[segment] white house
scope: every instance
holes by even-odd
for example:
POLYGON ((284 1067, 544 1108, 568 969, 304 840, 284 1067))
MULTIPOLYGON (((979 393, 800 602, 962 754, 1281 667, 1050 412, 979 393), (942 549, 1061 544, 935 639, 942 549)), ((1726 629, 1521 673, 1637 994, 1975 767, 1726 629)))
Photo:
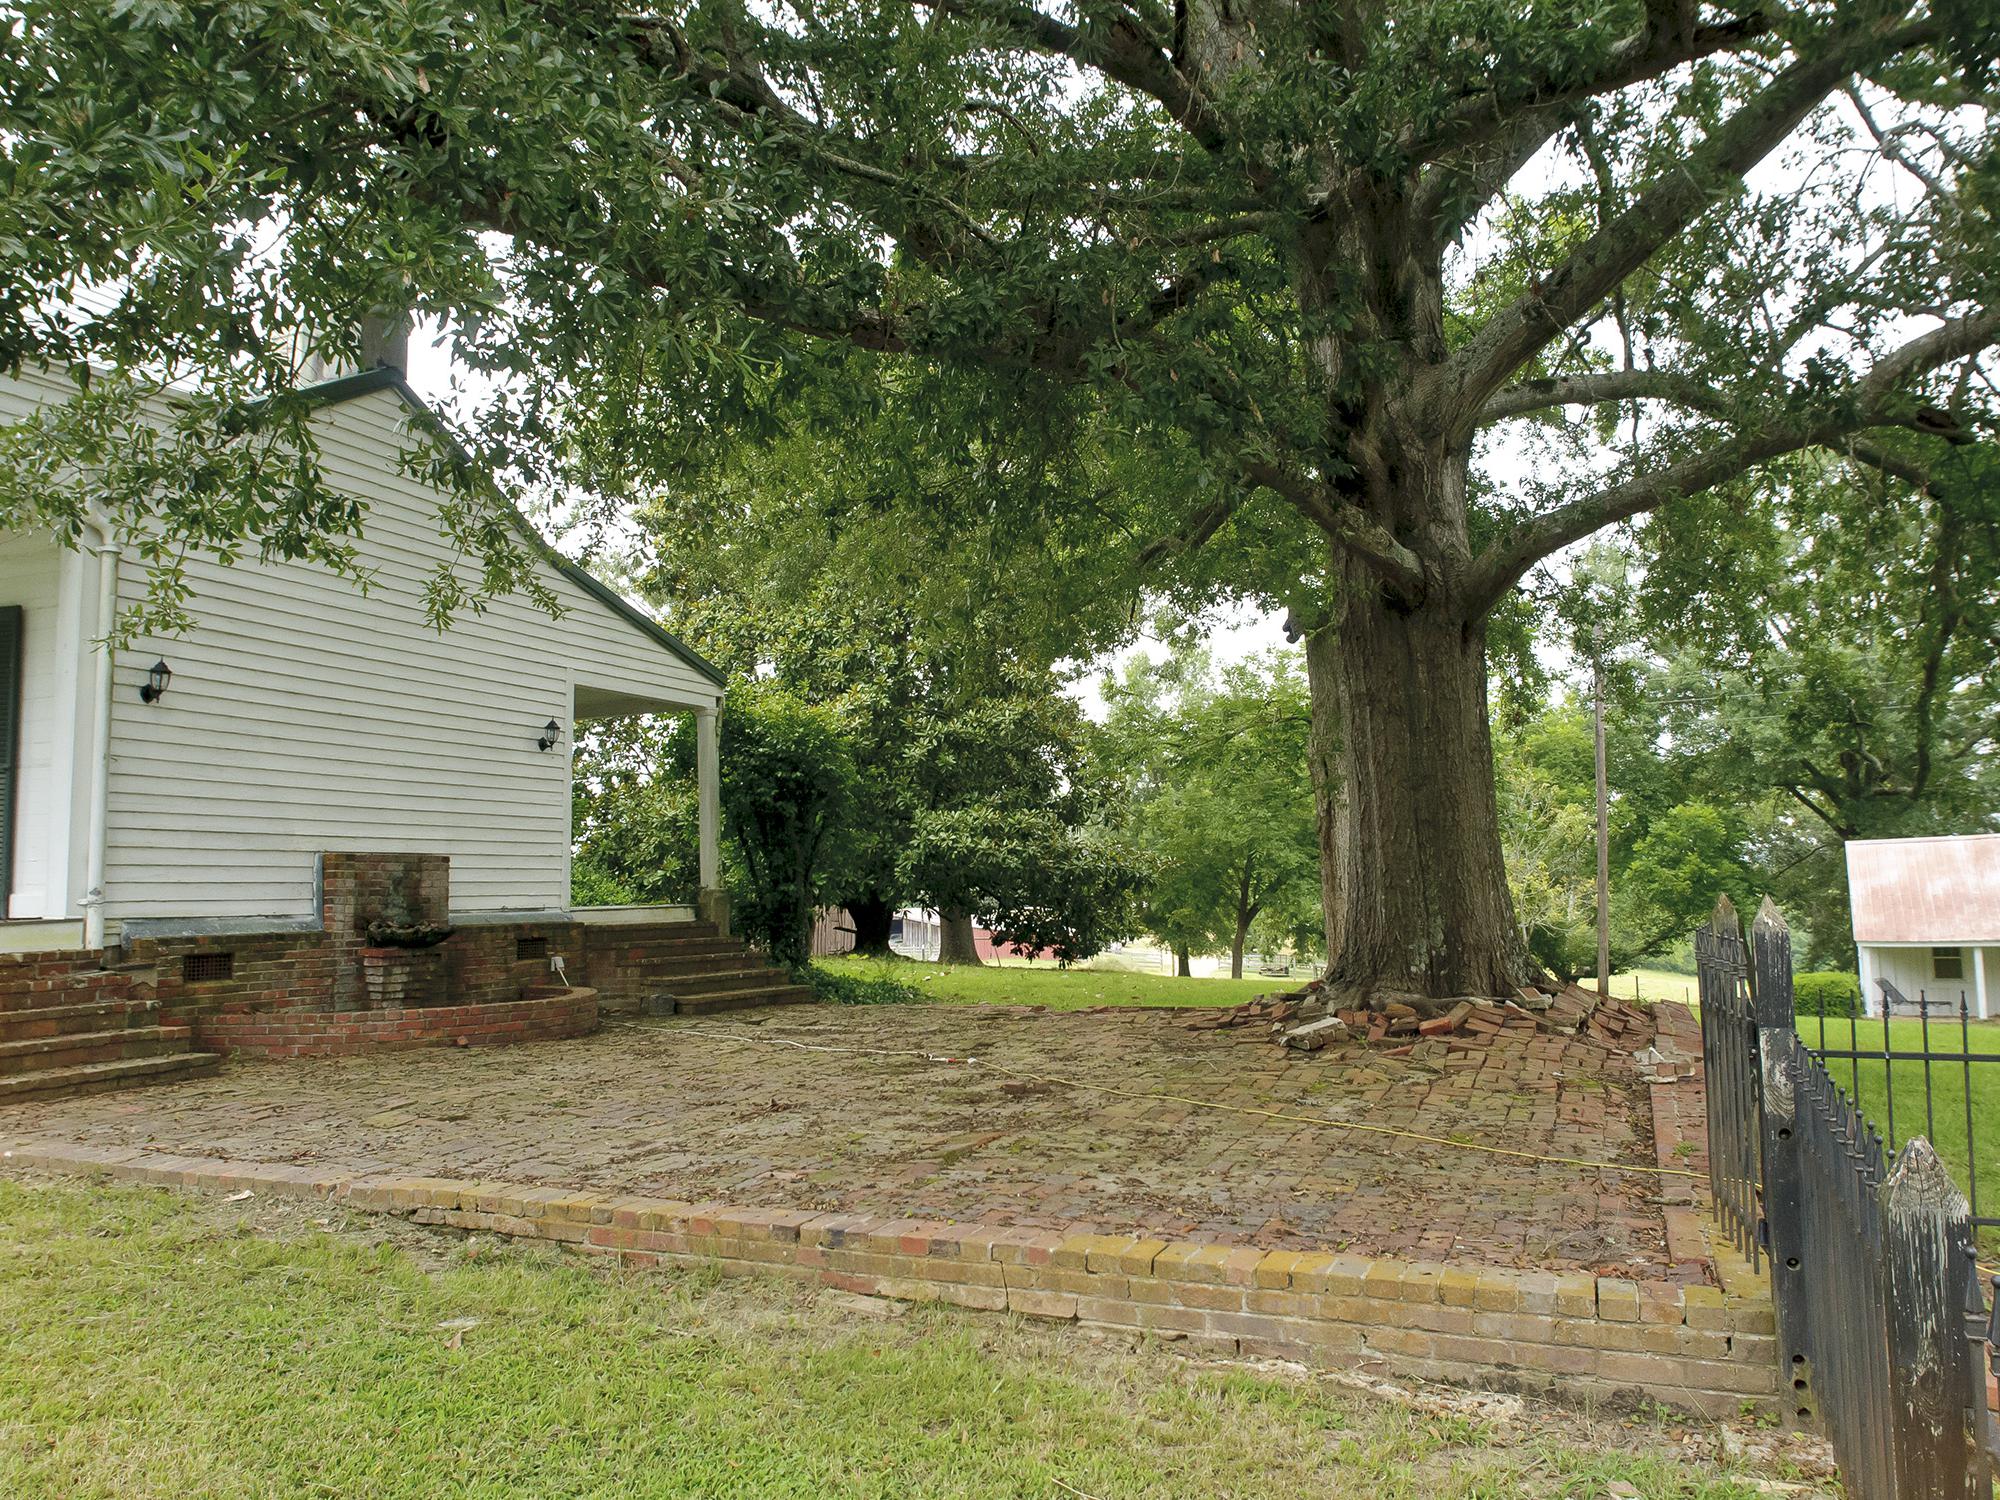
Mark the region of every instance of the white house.
MULTIPOLYGON (((637 608, 533 537, 543 580, 564 606, 559 618, 516 595, 461 613, 443 633, 426 623, 421 590, 446 549, 437 524, 438 496, 399 468, 414 424, 434 420, 394 368, 380 368, 314 386, 323 468, 330 482, 367 506, 359 560, 373 575, 367 591, 308 562, 190 562, 196 624, 188 634, 104 650, 115 608, 137 601, 144 583, 128 539, 99 528, 78 551, 43 533, 0 534, 0 752, 5 758, 0 847, 8 898, 0 945, 15 951, 100 946, 107 936, 178 930, 252 930, 318 923, 317 858, 324 851, 421 850, 450 856, 452 914, 566 914, 569 904, 571 757, 576 720, 649 711, 692 711, 699 717, 702 901, 717 890, 717 721, 721 675, 637 608), (156 661, 172 672, 162 693, 146 691, 156 661)), ((0 379, 0 423, 65 392, 57 375, 0 379)))
POLYGON ((1993 987, 2000 986, 2000 834, 1848 841, 1845 845, 1853 925, 1863 995, 1871 1014, 1881 1014, 1885 980, 1913 1005, 1923 999, 1956 1011, 1961 995, 1978 1018, 1994 1015, 1993 987))

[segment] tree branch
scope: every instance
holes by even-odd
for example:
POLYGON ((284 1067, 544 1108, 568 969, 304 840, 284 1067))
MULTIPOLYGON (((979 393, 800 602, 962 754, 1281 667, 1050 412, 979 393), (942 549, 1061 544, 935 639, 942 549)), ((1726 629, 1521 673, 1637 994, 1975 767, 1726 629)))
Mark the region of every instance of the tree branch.
POLYGON ((1697 59, 1740 49, 1770 33, 1773 17, 1760 9, 1726 22, 1671 33, 1655 28, 1636 33, 1614 47, 1602 70, 1559 86, 1537 76, 1510 80, 1485 94, 1463 100, 1432 131, 1404 142, 1418 161, 1436 161, 1494 138, 1524 111, 1570 105, 1637 85, 1697 59))
POLYGON ((1956 319, 1889 352, 1814 415, 1775 418, 1761 430, 1743 432, 1650 474, 1634 476, 1531 518, 1484 550, 1467 574, 1467 618, 1479 619, 1539 560, 1601 529, 1731 479, 1773 458, 1810 447, 1830 445, 1857 431, 1900 423, 1897 398, 1905 382, 1949 362, 1975 354, 2000 340, 2000 310, 1956 319))
POLYGON ((1452 160, 1436 164, 1426 172, 1412 201, 1412 219, 1427 231, 1430 243, 1440 250, 1454 242, 1463 231, 1574 115, 1568 106, 1552 106, 1525 111, 1493 137, 1452 160))
POLYGON ((1462 438, 1470 435, 1485 404, 1514 373, 1738 185, 1745 174, 1779 144, 1848 76, 1914 36, 1928 40, 1928 31, 1895 30, 1894 17, 1848 28, 1829 36, 1821 51, 1797 59, 1718 127, 1675 170, 1660 179, 1469 339, 1422 392, 1438 401, 1462 438))
POLYGON ((1404 599, 1412 603, 1422 600, 1428 585, 1420 557, 1356 506, 1336 501, 1319 486, 1260 459, 1245 463, 1242 473, 1252 483, 1272 490, 1315 524, 1329 538, 1367 564, 1404 599))
POLYGON ((1102 22, 1087 7, 1082 24, 1073 26, 1017 0, 917 0, 918 4, 965 21, 993 26, 1032 50, 1067 57, 1155 100, 1207 150, 1219 150, 1226 142, 1225 133, 1209 102, 1131 13, 1102 22))
POLYGON ((1142 548, 1137 557, 1137 565, 1140 570, 1147 570, 1171 556, 1194 552, 1207 543, 1233 515, 1240 502, 1238 497, 1231 496, 1204 508, 1178 533, 1157 538, 1142 548))
POLYGON ((1600 404, 1630 400, 1661 400, 1712 416, 1727 417, 1735 408, 1723 392, 1692 378, 1661 370, 1631 370, 1535 379, 1502 390, 1489 401, 1479 417, 1482 426, 1559 406, 1600 404))
POLYGON ((1842 822, 1836 814, 1814 802, 1802 789, 1792 784, 1783 784, 1781 789, 1790 795, 1837 835, 1844 838, 1853 836, 1851 830, 1842 826, 1842 822))

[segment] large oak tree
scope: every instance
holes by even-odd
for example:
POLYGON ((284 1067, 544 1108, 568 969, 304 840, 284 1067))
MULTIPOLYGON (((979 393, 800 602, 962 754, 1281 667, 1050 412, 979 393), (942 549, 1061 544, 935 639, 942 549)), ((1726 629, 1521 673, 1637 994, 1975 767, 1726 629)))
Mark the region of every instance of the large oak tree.
MULTIPOLYGON (((991 496, 1031 494, 1018 566, 1035 566, 1034 526, 1087 522, 1140 586, 1182 598, 1249 597, 1286 608, 1307 646, 1332 970, 1360 990, 1498 991, 1525 967, 1501 863, 1486 709, 1488 635, 1536 565, 1577 541, 1795 453, 1904 427, 1937 444, 1990 432, 1991 404, 1975 363, 1995 338, 1994 8, 1980 0, 1065 0, 605 3, 600 0, 165 0, 17 6, 0 79, 0 361, 93 362, 115 371, 11 446, 0 505, 74 522, 35 456, 63 450, 101 460, 107 497, 149 507, 167 578, 177 540, 345 554, 318 538, 359 521, 323 497, 301 409, 281 398, 300 341, 326 343, 375 308, 446 317, 462 363, 496 378, 465 436, 524 486, 587 487, 610 502, 685 479, 715 444, 757 439, 799 408, 871 410, 880 381, 928 412, 909 444, 993 478, 991 496), (1487 464, 1494 428, 1586 406, 1620 418, 1548 470, 1487 464), (165 435, 132 447, 130 382, 168 373, 205 382, 165 435), (1074 455, 1062 486, 1021 487, 1055 453, 1074 455)), ((519 573, 507 532, 464 507, 445 518, 479 577, 440 572, 440 608, 519 573)))

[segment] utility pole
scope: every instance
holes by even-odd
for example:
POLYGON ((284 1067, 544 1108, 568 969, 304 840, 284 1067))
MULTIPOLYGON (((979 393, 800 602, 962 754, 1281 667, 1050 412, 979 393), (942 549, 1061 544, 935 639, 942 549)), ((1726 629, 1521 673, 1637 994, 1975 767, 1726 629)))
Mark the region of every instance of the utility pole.
POLYGON ((1602 629, 1601 625, 1594 630, 1593 686, 1595 755, 1597 948, 1597 989, 1600 996, 1610 996, 1608 810, 1608 794, 1604 713, 1604 681, 1602 647, 1602 629))

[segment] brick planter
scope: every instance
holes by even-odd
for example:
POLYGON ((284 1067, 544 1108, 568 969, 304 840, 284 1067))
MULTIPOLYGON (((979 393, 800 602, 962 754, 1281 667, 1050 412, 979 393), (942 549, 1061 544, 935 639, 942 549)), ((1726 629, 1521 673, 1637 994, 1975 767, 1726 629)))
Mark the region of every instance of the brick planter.
POLYGON ((458 1045, 487 1045, 570 1038, 596 1031, 598 1024, 597 995, 591 988, 574 988, 532 994, 518 1000, 462 1005, 426 1005, 365 1010, 271 1010, 204 1015, 197 1022, 196 1034, 204 1046, 232 1054, 276 1058, 352 1055, 380 1051, 458 1045))
POLYGON ((364 1009, 372 1011, 439 1005, 447 999, 445 956, 442 947, 421 948, 365 947, 357 951, 362 981, 360 998, 364 1009))

